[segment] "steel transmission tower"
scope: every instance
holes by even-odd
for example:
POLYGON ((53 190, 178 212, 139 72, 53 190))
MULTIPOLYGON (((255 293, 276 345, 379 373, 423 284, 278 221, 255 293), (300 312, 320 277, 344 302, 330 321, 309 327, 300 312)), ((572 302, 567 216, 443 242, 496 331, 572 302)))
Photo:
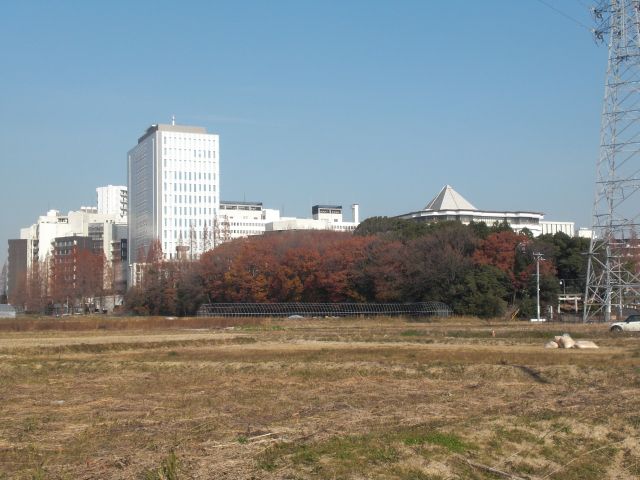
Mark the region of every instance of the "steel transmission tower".
POLYGON ((623 306, 640 302, 640 277, 636 260, 638 251, 637 228, 640 221, 640 126, 640 0, 600 0, 599 4, 592 12, 598 25, 594 31, 595 39, 604 41, 608 38, 608 62, 601 125, 600 152, 597 164, 595 197, 594 201, 592 227, 593 234, 589 250, 583 319, 611 321, 612 312, 621 317, 623 306))

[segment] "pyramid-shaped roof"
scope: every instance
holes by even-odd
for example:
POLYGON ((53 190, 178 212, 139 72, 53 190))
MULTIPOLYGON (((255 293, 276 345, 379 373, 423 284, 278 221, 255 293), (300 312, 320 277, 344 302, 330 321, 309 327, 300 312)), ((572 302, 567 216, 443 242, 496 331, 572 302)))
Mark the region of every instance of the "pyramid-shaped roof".
POLYGON ((435 211, 444 210, 477 210, 476 208, 449 185, 446 185, 431 202, 428 203, 424 210, 431 210, 435 211))

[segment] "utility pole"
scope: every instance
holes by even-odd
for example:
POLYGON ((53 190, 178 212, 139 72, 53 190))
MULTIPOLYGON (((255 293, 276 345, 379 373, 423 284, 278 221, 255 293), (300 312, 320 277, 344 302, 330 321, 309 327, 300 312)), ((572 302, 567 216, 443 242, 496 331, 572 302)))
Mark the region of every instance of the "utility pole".
POLYGON ((533 252, 532 256, 533 255, 536 260, 536 295, 537 315, 536 319, 539 323, 541 321, 540 314, 540 309, 541 311, 540 304, 540 261, 543 260, 543 254, 538 252, 533 252))
POLYGON ((617 308, 617 314, 621 317, 624 305, 638 302, 640 298, 640 272, 634 262, 629 261, 633 250, 633 240, 640 224, 640 206, 637 200, 637 192, 640 188, 640 88, 640 32, 638 28, 639 0, 599 0, 597 6, 591 10, 596 23, 594 34, 596 41, 604 42, 608 38, 608 59, 601 124, 600 151, 597 163, 592 223, 592 236, 589 249, 583 315, 583 322, 598 320, 608 322, 612 320, 612 306, 617 308))

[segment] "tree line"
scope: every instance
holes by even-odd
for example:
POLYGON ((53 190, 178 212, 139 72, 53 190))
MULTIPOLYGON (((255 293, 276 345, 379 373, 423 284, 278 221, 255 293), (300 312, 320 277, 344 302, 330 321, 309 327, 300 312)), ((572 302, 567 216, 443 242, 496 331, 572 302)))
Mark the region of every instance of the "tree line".
POLYGON ((441 301, 451 306, 455 313, 487 317, 501 316, 511 310, 526 318, 535 315, 536 303, 535 252, 543 253, 544 259, 540 265, 540 293, 542 306, 557 305, 557 296, 561 289, 576 293, 584 292, 586 261, 583 253, 587 251, 589 240, 560 233, 533 238, 528 232, 516 233, 506 224, 489 227, 482 223, 466 225, 456 222, 429 224, 384 217, 373 217, 362 222, 354 234, 329 231, 304 231, 278 232, 231 241, 205 253, 196 261, 164 261, 159 242, 150 247, 139 284, 129 290, 126 297, 126 305, 134 314, 193 315, 203 302, 404 302, 441 301))

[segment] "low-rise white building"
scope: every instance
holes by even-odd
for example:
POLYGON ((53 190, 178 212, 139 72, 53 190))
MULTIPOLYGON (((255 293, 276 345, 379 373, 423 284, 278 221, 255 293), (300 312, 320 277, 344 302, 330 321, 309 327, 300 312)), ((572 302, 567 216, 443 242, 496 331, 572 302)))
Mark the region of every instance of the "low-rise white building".
POLYGON ((484 222, 487 226, 491 226, 505 222, 516 232, 528 229, 535 237, 543 233, 540 223, 544 217, 543 213, 527 211, 503 211, 479 210, 453 189, 450 185, 446 185, 422 210, 411 212, 397 216, 396 218, 418 221, 430 222, 447 221, 458 221, 464 224, 484 222))
POLYGON ((578 231, 577 236, 581 238, 586 238, 591 239, 593 236, 593 231, 591 228, 581 227, 578 231))
POLYGON ((557 233, 563 233, 571 237, 576 236, 575 227, 575 222, 569 222, 549 221, 543 220, 545 221, 540 221, 541 233, 543 235, 548 235, 546 234, 554 235, 557 233))
POLYGON ((312 218, 281 217, 278 209, 264 209, 262 202, 243 202, 221 201, 220 206, 219 223, 217 228, 219 240, 216 244, 235 239, 255 235, 260 235, 266 232, 294 230, 329 230, 349 232, 353 232, 359 223, 359 205, 352 205, 353 221, 347 221, 343 220, 342 205, 316 205, 312 207, 312 218))
POLYGON ((290 217, 283 217, 278 220, 266 223, 266 232, 278 231, 297 230, 328 230, 348 232, 353 232, 359 224, 359 205, 355 203, 352 207, 353 221, 350 222, 343 219, 342 206, 338 205, 316 205, 312 207, 312 219, 305 219, 290 217))
POLYGON ((217 244, 238 238, 264 234, 267 223, 279 220, 280 216, 279 210, 273 209, 264 209, 262 202, 230 201, 221 201, 216 232, 218 239, 217 244))

